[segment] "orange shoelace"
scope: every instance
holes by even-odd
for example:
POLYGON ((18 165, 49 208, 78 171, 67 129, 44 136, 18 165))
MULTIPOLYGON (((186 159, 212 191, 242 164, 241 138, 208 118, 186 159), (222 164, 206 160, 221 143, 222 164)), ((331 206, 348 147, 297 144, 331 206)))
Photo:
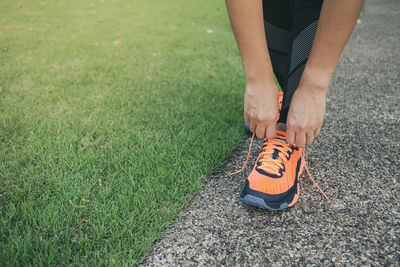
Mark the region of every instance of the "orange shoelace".
MULTIPOLYGON (((280 169, 283 168, 283 164, 289 157, 289 153, 292 153, 293 150, 289 147, 282 146, 282 143, 273 139, 269 139, 269 146, 264 146, 262 151, 257 159, 258 160, 260 159, 261 165, 257 168, 259 168, 270 173, 278 174, 280 169), (273 160, 272 155, 276 149, 280 152, 278 154, 279 160, 273 160)), ((237 174, 243 171, 247 165, 248 161, 250 157, 252 145, 254 139, 255 133, 253 133, 251 140, 247 157, 246 161, 243 167, 239 170, 228 175, 231 176, 237 174)), ((305 168, 305 169, 310 179, 326 199, 329 200, 327 196, 314 180, 310 173, 305 162, 305 168)), ((302 154, 304 161, 305 161, 305 148, 302 154)))
POLYGON ((258 168, 272 174, 279 175, 279 171, 283 168, 283 163, 289 159, 290 155, 293 151, 293 147, 285 146, 282 145, 282 142, 272 139, 268 140, 268 146, 265 145, 257 160, 259 159, 260 164, 258 168), (278 151, 277 155, 277 159, 273 159, 273 154, 278 151))

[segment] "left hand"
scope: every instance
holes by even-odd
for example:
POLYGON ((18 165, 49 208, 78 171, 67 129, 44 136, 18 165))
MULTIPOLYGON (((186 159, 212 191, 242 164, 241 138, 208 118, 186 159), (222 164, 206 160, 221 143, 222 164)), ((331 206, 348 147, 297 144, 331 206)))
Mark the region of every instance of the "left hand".
POLYGON ((299 147, 305 147, 305 144, 311 144, 316 136, 317 137, 320 131, 323 121, 325 112, 326 100, 326 90, 321 90, 321 88, 315 88, 312 86, 300 85, 292 97, 287 119, 287 134, 286 138, 288 143, 297 145, 299 147))

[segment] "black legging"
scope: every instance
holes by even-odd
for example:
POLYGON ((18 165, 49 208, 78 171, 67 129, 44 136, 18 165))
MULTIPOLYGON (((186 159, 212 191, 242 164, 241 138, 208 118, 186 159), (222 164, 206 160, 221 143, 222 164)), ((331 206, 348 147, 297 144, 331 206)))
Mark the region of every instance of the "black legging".
POLYGON ((298 85, 311 50, 318 22, 323 0, 263 0, 263 8, 265 29, 270 56, 275 75, 284 93, 282 108, 278 122, 286 122, 288 112, 291 99, 298 85))

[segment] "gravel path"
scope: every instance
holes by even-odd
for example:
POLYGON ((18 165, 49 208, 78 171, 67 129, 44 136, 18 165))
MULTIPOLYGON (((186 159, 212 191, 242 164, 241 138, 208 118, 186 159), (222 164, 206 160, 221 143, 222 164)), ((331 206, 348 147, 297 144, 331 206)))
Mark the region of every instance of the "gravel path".
POLYGON ((400 1, 368 0, 362 24, 357 26, 340 62, 331 84, 327 100, 327 111, 322 133, 315 143, 307 149, 307 163, 313 176, 332 200, 326 202, 304 173, 301 178, 301 196, 294 208, 281 212, 269 212, 247 206, 239 201, 239 193, 261 147, 259 140, 253 147, 254 152, 246 171, 233 177, 226 176, 232 171, 241 167, 245 160, 250 137, 244 141, 242 149, 235 152, 223 171, 207 181, 204 190, 196 196, 183 212, 181 217, 154 246, 153 250, 143 265, 147 266, 206 265, 248 265, 325 264, 400 265, 400 185, 400 47, 400 1))

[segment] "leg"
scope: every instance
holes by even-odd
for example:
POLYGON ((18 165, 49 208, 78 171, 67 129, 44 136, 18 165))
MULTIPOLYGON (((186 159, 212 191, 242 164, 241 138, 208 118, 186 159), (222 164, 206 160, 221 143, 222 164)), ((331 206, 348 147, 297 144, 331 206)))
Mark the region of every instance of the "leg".
POLYGON ((298 85, 311 50, 315 34, 322 5, 323 0, 283 0, 279 1, 269 0, 263 0, 264 21, 268 47, 274 72, 281 87, 284 92, 283 103, 279 121, 281 123, 286 123, 287 115, 291 99, 298 85))
POLYGON ((283 91, 285 92, 285 88, 284 86, 289 66, 291 44, 292 36, 293 14, 293 0, 282 0, 278 1, 272 0, 263 0, 263 10, 265 31, 267 40, 268 48, 274 73, 283 91))
POLYGON ((282 108, 279 120, 282 123, 286 123, 286 121, 291 99, 298 86, 313 45, 314 38, 322 5, 323 0, 296 0, 293 5, 293 22, 290 46, 290 52, 287 65, 288 66, 286 75, 283 84, 284 95, 282 108))

